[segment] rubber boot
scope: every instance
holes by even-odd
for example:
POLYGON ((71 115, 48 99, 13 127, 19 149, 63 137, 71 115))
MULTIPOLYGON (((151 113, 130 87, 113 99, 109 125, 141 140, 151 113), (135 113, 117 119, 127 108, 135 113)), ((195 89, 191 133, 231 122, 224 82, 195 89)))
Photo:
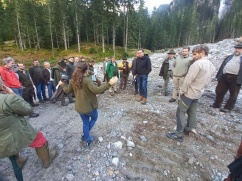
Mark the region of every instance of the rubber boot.
POLYGON ((28 158, 29 157, 20 157, 20 155, 18 154, 14 156, 16 156, 16 161, 18 165, 22 170, 24 166, 28 158))
POLYGON ((52 161, 55 157, 57 152, 55 151, 57 150, 52 150, 50 151, 48 147, 48 142, 46 142, 46 143, 43 147, 39 148, 36 148, 36 152, 38 156, 42 161, 44 168, 48 168, 50 165, 52 161))
POLYGON ((23 181, 22 167, 21 169, 17 163, 16 157, 17 159, 16 155, 14 155, 9 157, 10 161, 11 161, 15 176, 17 180, 18 181, 23 181))

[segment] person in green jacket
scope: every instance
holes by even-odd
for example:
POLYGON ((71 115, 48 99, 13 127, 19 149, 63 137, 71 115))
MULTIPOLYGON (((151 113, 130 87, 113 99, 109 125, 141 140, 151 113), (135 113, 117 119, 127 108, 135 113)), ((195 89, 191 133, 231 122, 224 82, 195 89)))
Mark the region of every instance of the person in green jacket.
POLYGON ((45 168, 49 167, 51 162, 56 156, 56 150, 49 151, 48 147, 48 143, 46 139, 42 133, 36 130, 30 125, 28 121, 25 120, 24 116, 30 115, 32 113, 33 109, 30 104, 25 101, 22 97, 18 96, 9 88, 4 85, 0 81, 0 158, 4 158, 9 157, 11 161, 17 180, 19 181, 23 180, 22 171, 23 166, 28 158, 20 158, 19 153, 23 148, 30 147, 35 148, 36 152, 38 156, 42 161, 45 168))
POLYGON ((87 147, 90 147, 91 144, 94 139, 94 138, 90 136, 90 132, 98 118, 98 110, 97 112, 98 104, 96 94, 99 94, 110 88, 113 85, 117 83, 117 77, 110 79, 109 83, 105 83, 99 86, 99 87, 90 79, 89 74, 89 67, 87 63, 80 63, 82 64, 78 64, 68 85, 61 81, 60 80, 59 85, 63 88, 64 92, 68 94, 69 93, 74 92, 75 98, 76 98, 75 105, 75 109, 79 114, 83 122, 83 131, 84 135, 80 138, 86 141, 87 147))
MULTIPOLYGON (((118 75, 118 65, 116 61, 115 57, 112 57, 111 61, 109 62, 107 66, 107 70, 105 71, 107 71, 108 79, 110 79, 114 77, 117 77, 118 75)), ((111 96, 113 96, 115 92, 116 93, 118 93, 117 90, 117 84, 114 84, 114 85, 110 87, 109 91, 111 96), (114 88, 114 93, 113 92, 112 88, 113 90, 114 88)))

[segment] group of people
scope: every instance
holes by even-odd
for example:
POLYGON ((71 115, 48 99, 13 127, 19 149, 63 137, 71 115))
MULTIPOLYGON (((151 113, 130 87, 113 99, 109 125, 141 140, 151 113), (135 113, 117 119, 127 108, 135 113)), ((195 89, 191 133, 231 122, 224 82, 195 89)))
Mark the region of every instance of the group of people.
MULTIPOLYGON (((28 146, 36 149, 36 153, 43 162, 44 167, 47 168, 56 155, 56 150, 48 150, 48 143, 42 133, 34 129, 24 118, 24 116, 33 114, 33 106, 36 106, 33 100, 34 92, 33 87, 36 87, 37 96, 40 103, 56 97, 52 95, 56 87, 69 97, 69 102, 75 102, 75 108, 83 122, 83 135, 79 138, 85 142, 89 149, 94 139, 90 132, 98 118, 98 106, 97 95, 109 89, 110 95, 113 96, 117 91, 118 77, 120 76, 121 82, 119 86, 120 91, 126 89, 129 75, 132 72, 135 87, 135 94, 139 93, 139 101, 145 105, 147 101, 147 88, 148 76, 152 69, 150 58, 140 48, 137 52, 131 66, 125 57, 119 65, 113 56, 110 61, 107 57, 103 65, 104 83, 97 79, 95 75, 93 66, 95 62, 75 61, 74 57, 69 58, 67 63, 63 60, 58 62, 56 67, 51 68, 49 62, 44 62, 44 67, 40 66, 38 61, 34 59, 33 64, 28 73, 23 64, 18 64, 18 69, 15 73, 13 69, 14 61, 11 57, 4 59, 4 65, 0 69, 2 81, 0 81, 0 140, 0 158, 9 157, 12 163, 17 180, 21 180, 22 176, 21 168, 27 160, 19 157, 19 151, 28 146), (46 97, 44 89, 47 84, 48 90, 48 98, 46 97), (13 135, 14 139, 10 139, 13 135)), ((199 45, 194 47, 192 51, 193 57, 189 56, 190 47, 184 47, 181 56, 176 59, 174 50, 168 51, 168 58, 163 62, 160 74, 164 78, 165 86, 165 95, 168 95, 167 90, 169 79, 173 78, 174 89, 172 97, 168 102, 175 102, 178 97, 178 107, 176 112, 177 122, 176 131, 167 133, 168 138, 182 142, 184 140, 183 134, 195 133, 196 117, 199 98, 202 96, 204 89, 211 81, 216 69, 208 57, 209 50, 207 46, 203 45, 199 45), (188 116, 186 120, 186 113, 188 116)), ((227 112, 232 110, 236 101, 242 81, 242 44, 235 45, 235 53, 225 59, 217 74, 218 84, 216 88, 216 97, 215 102, 211 106, 218 109, 221 105, 225 94, 229 89, 230 95, 229 99, 221 111, 227 112)))

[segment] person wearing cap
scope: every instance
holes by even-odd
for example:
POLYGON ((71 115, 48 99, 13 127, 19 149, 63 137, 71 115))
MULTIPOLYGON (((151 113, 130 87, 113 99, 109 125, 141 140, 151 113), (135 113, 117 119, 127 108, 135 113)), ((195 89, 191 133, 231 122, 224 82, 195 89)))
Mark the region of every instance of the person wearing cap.
POLYGON ((163 94, 167 95, 168 93, 168 84, 171 77, 171 80, 173 76, 173 72, 174 66, 173 68, 173 63, 175 60, 175 54, 176 54, 174 50, 170 50, 167 54, 168 54, 168 58, 167 58, 164 60, 160 70, 159 76, 163 77, 164 81, 164 91, 165 93, 163 94))
POLYGON ((166 136, 171 139, 181 142, 183 141, 183 133, 187 134, 192 133, 196 133, 195 129, 196 123, 196 118, 198 103, 199 98, 201 97, 203 93, 205 88, 209 85, 216 70, 213 64, 208 58, 209 48, 205 45, 199 45, 194 47, 192 51, 194 60, 194 63, 190 67, 185 77, 182 85, 180 88, 180 99, 176 113, 176 120, 177 124, 176 127, 176 131, 172 133, 167 133, 166 136))
POLYGON ((224 108, 221 108, 220 111, 226 113, 226 112, 230 112, 234 107, 239 93, 242 82, 242 43, 241 43, 234 46, 235 50, 233 54, 225 58, 218 71, 216 77, 218 81, 218 83, 215 90, 216 96, 215 100, 211 107, 216 108, 220 108, 224 98, 225 94, 229 91, 230 95, 229 94, 229 98, 224 106, 224 108))
POLYGON ((126 57, 123 58, 121 63, 119 63, 119 67, 118 65, 120 72, 120 76, 121 80, 119 88, 119 90, 125 90, 127 86, 127 82, 129 77, 130 69, 130 67, 129 62, 128 62, 126 57))
POLYGON ((183 47, 182 54, 182 55, 173 62, 173 68, 174 66, 173 73, 173 93, 172 98, 168 101, 171 102, 175 102, 177 98, 178 95, 179 97, 179 90, 181 86, 182 85, 186 74, 187 74, 189 67, 190 66, 192 61, 192 57, 189 56, 190 47, 183 47))

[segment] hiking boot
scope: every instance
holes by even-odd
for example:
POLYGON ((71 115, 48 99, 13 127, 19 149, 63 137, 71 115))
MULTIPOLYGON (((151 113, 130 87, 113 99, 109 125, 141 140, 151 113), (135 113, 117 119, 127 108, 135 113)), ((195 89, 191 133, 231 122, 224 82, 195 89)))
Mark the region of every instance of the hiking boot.
POLYGON ((171 102, 175 102, 177 100, 173 98, 172 98, 168 101, 171 102))
POLYGON ((228 113, 232 111, 230 110, 225 108, 221 108, 219 111, 224 113, 228 113))
POLYGON ((114 96, 114 93, 112 92, 109 93, 111 94, 109 95, 114 96))
POLYGON ((141 96, 136 100, 139 102, 143 100, 143 96, 141 96))
POLYGON ((166 135, 169 139, 176 140, 180 142, 183 142, 184 140, 185 139, 181 136, 179 136, 175 133, 167 133, 166 135))
POLYGON ((147 98, 143 98, 141 102, 141 104, 145 105, 147 100, 147 98))
POLYGON ((91 143, 94 141, 94 137, 91 137, 91 141, 90 142, 86 142, 86 147, 89 149, 91 149, 91 143))
POLYGON ((31 118, 38 117, 40 115, 38 113, 34 113, 34 112, 30 115, 28 116, 31 118))
POLYGON ((164 96, 168 96, 168 95, 167 91, 165 94, 164 92, 164 96))
POLYGON ((210 107, 215 108, 219 108, 221 107, 215 104, 211 104, 213 105, 210 105, 210 107))
POLYGON ((115 90, 114 93, 118 94, 117 90, 116 92, 115 90))

